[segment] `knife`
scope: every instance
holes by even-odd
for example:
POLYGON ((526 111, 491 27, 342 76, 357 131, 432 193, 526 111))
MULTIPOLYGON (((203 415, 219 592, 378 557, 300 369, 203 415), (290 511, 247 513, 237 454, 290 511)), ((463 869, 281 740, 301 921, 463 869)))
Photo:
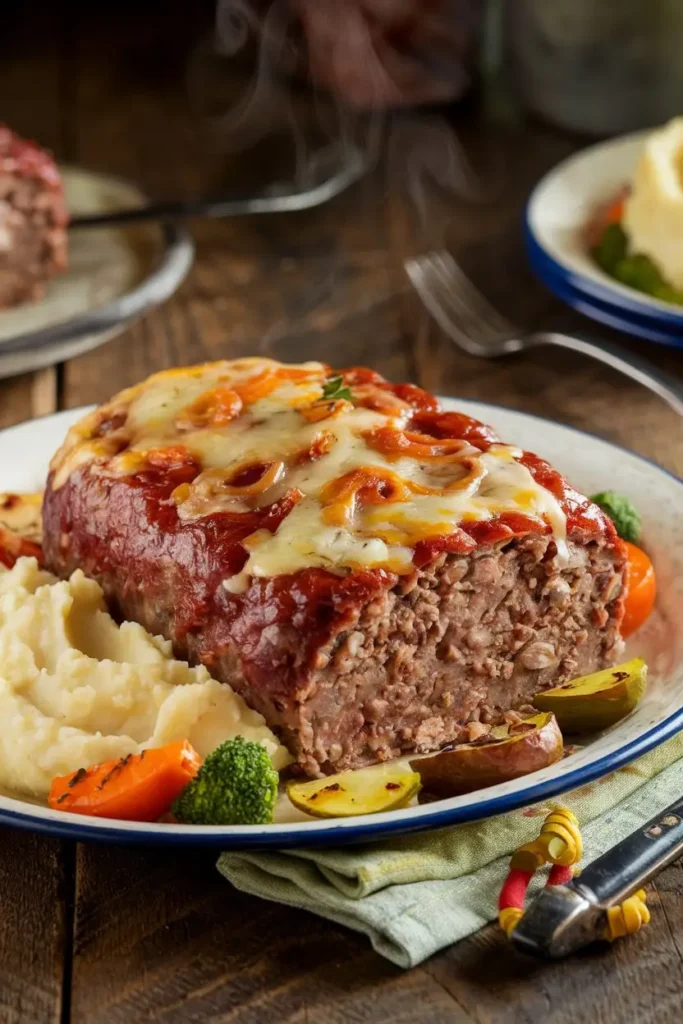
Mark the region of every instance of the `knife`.
POLYGON ((568 884, 546 887, 528 909, 510 935, 512 943, 519 951, 542 958, 557 958, 565 956, 603 937, 608 908, 617 905, 640 889, 659 872, 683 853, 683 798, 669 807, 597 859, 568 884))
POLYGON ((217 218, 304 211, 313 208, 331 200, 361 179, 369 169, 368 161, 360 151, 354 147, 343 153, 336 147, 330 147, 311 159, 310 172, 304 188, 292 182, 275 182, 258 194, 226 195, 197 199, 162 201, 128 209, 75 215, 70 219, 69 228, 74 229, 124 225, 148 221, 173 220, 204 216, 217 218))

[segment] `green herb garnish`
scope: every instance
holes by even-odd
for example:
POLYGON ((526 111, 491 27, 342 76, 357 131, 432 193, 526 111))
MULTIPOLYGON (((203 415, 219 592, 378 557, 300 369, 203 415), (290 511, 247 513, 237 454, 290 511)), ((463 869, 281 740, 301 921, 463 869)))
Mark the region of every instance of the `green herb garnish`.
POLYGON ((330 400, 339 400, 344 399, 352 402, 352 394, 348 386, 344 385, 343 377, 340 375, 338 376, 329 378, 326 382, 323 388, 323 399, 330 400))
POLYGON ((640 517, 635 507, 628 497, 619 494, 613 491, 604 491, 593 495, 590 499, 599 506, 613 522, 619 537, 634 544, 638 544, 640 532, 640 517))

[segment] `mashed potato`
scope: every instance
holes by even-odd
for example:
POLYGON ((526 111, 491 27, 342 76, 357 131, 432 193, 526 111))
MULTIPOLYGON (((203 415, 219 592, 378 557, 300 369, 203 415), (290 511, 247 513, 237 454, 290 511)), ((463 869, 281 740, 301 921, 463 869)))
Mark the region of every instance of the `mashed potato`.
POLYGON ((676 118, 650 135, 646 143, 633 180, 631 194, 625 205, 623 225, 629 237, 631 251, 648 255, 656 265, 667 282, 678 289, 683 289, 683 118, 676 118))
POLYGON ((292 760, 259 713, 252 711, 234 691, 212 679, 206 669, 172 659, 171 643, 147 633, 140 625, 129 622, 117 625, 107 612, 101 587, 77 570, 66 583, 39 569, 35 559, 22 557, 11 571, 0 572, 0 787, 39 798, 47 796, 52 779, 83 767, 186 738, 203 757, 226 739, 239 735, 263 743, 278 769, 292 760))

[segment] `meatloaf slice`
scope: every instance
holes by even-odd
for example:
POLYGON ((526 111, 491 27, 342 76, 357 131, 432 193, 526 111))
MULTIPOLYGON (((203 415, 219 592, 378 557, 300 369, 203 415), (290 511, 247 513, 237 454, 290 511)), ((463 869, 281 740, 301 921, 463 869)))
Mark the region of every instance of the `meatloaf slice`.
MULTIPOLYGON (((621 588, 622 566, 615 554, 598 543, 571 544, 569 566, 555 569, 553 543, 546 537, 524 537, 497 549, 484 546, 470 556, 440 555, 432 564, 364 606, 352 626, 339 633, 322 649, 301 698, 268 709, 268 717, 306 772, 313 775, 369 764, 413 751, 429 752, 453 741, 462 742, 477 738, 506 711, 528 705, 537 691, 614 662, 621 645, 611 604, 621 588)), ((257 691, 241 688, 247 701, 265 711, 257 691)))
POLYGON ((613 663, 620 655, 625 551, 608 519, 543 460, 500 443, 491 429, 464 415, 441 411, 433 397, 411 385, 391 385, 370 371, 347 371, 340 382, 318 363, 301 384, 279 384, 280 363, 243 382, 240 360, 161 375, 121 394, 77 425, 53 461, 44 503, 44 541, 47 566, 64 577, 78 567, 99 580, 115 612, 173 640, 177 655, 205 663, 213 674, 239 691, 288 745, 302 771, 312 776, 381 761, 403 753, 428 752, 456 739, 475 738, 508 711, 525 706, 536 691, 613 663), (275 373, 276 400, 261 397, 266 374, 275 373), (345 565, 362 557, 368 546, 374 563, 345 565), (245 458, 252 431, 257 450, 245 458), (217 378, 230 384, 202 390, 217 378), (266 429, 273 416, 277 435, 266 429))
POLYGON ((0 310, 42 297, 46 281, 67 267, 67 229, 68 217, 60 175, 52 157, 34 143, 22 139, 5 126, 0 124, 0 310))

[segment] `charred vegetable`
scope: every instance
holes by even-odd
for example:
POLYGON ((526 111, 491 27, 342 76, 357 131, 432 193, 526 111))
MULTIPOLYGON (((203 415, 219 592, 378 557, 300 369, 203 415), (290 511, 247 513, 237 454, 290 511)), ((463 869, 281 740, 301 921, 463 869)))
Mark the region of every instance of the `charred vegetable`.
POLYGON ((563 756, 563 739, 554 714, 544 713, 525 719, 514 725, 496 730, 492 738, 484 741, 456 745, 431 756, 411 760, 411 767, 420 774, 424 790, 433 795, 445 797, 464 794, 514 779, 549 766, 563 756))
POLYGON ((315 817, 322 818, 343 817, 376 813, 399 808, 416 795, 420 787, 420 775, 403 768, 387 766, 382 768, 362 769, 346 772, 304 783, 290 783, 287 788, 288 797, 297 808, 315 817))
POLYGON ((154 822, 168 810, 175 799, 193 779, 201 765, 201 758, 187 741, 179 741, 163 747, 146 749, 139 754, 81 769, 69 775, 53 779, 48 800, 50 808, 86 815, 135 821, 154 822))
POLYGON ((533 702, 540 710, 554 713, 562 729, 568 732, 580 732, 599 731, 619 721, 635 708, 645 692, 647 683, 647 667, 643 659, 637 658, 622 665, 575 679, 563 685, 537 694, 533 702))

